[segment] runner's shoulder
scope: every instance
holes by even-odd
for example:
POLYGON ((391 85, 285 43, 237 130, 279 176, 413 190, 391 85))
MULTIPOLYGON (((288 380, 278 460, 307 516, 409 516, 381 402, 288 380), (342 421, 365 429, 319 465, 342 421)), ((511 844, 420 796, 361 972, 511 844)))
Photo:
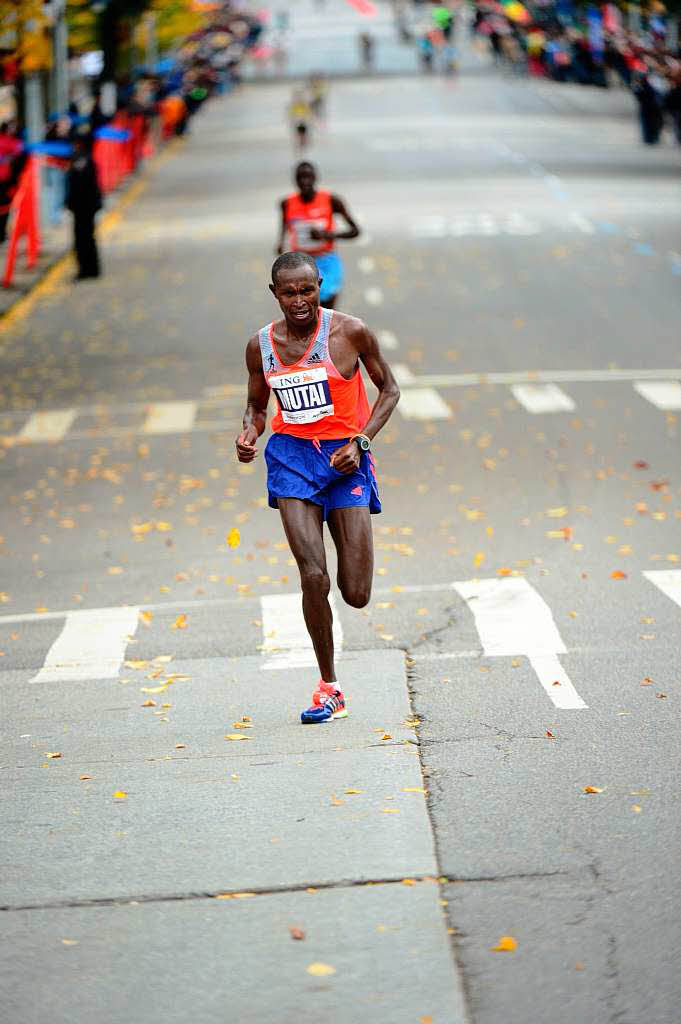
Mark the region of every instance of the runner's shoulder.
POLYGON ((359 348, 363 346, 369 335, 369 330, 367 326, 360 318, 334 310, 333 318, 337 325, 344 339, 345 339, 359 348))

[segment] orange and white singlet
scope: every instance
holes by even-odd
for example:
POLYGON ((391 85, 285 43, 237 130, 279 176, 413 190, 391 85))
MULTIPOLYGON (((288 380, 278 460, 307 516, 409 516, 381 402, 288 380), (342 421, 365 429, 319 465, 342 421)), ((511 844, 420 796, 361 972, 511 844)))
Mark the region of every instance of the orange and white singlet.
POLYGON ((334 231, 334 223, 331 192, 317 191, 313 199, 306 203, 298 192, 286 198, 284 202, 285 223, 288 231, 288 243, 290 251, 302 251, 314 255, 332 251, 334 247, 333 241, 311 239, 310 230, 314 227, 328 231, 334 231))
POLYGON ((359 366, 351 379, 344 378, 338 371, 329 354, 329 334, 334 311, 320 307, 318 327, 306 352, 294 365, 285 365, 278 356, 272 323, 258 331, 264 375, 277 400, 278 410, 271 423, 272 432, 316 441, 348 439, 363 431, 371 413, 359 366))

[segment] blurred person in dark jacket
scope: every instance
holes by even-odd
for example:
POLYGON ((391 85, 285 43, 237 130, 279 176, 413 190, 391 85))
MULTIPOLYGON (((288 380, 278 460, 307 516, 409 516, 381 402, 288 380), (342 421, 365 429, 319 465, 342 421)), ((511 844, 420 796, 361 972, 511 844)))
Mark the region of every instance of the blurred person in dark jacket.
POLYGON ((92 155, 92 140, 90 135, 77 135, 73 141, 74 150, 66 182, 66 207, 72 212, 74 219, 74 247, 78 263, 77 279, 95 278, 100 276, 100 264, 95 235, 95 216, 102 206, 102 198, 97 176, 97 170, 92 155))

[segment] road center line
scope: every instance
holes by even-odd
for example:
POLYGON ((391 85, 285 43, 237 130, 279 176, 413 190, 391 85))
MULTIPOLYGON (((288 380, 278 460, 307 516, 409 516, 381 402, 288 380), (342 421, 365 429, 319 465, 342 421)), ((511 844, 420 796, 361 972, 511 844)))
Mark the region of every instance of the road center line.
POLYGON ((547 604, 538 592, 522 577, 482 579, 454 583, 454 588, 468 605, 473 615, 485 656, 523 655, 528 658, 545 690, 556 707, 574 709, 587 707, 572 685, 556 655, 565 653, 566 649, 547 604))
POLYGON ((135 607, 113 608, 75 611, 67 613, 63 629, 49 650, 42 667, 32 679, 31 683, 117 678, 130 637, 135 633, 139 619, 139 609, 135 607))

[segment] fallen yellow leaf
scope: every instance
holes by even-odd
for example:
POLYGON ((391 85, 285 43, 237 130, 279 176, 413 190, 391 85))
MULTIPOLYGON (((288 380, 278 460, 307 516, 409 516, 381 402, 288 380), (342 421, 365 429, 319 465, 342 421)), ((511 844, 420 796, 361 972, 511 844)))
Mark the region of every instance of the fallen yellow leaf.
POLYGON ((481 566, 485 559, 485 555, 482 551, 475 554, 474 562, 474 566, 476 569, 481 566))
POLYGON ((240 531, 236 528, 232 528, 227 536, 227 544, 231 549, 235 549, 239 547, 241 542, 241 538, 240 531))
POLYGON ((146 624, 144 625, 150 626, 151 622, 153 618, 153 613, 149 611, 140 611, 139 618, 146 624))
POLYGON ((227 734, 224 738, 231 741, 243 741, 250 740, 251 737, 239 734, 227 734))
POLYGON ((121 800, 125 800, 128 796, 128 792, 120 790, 116 790, 113 795, 114 799, 121 800))
POLYGON ((336 973, 336 969, 333 967, 323 963, 315 962, 308 965, 306 969, 307 973, 313 976, 318 977, 330 976, 336 973))
POLYGON ((61 752, 48 752, 44 755, 49 759, 60 759, 62 756, 61 752))
POLYGON ((584 793, 589 794, 601 794, 604 790, 603 788, 591 786, 586 786, 583 790, 584 793))
POLYGON ((496 952, 514 952, 517 948, 517 942, 515 938, 511 936, 503 935, 496 946, 491 948, 491 951, 496 952))
POLYGON ((178 616, 176 620, 172 627, 173 629, 180 630, 186 629, 188 626, 187 618, 186 614, 183 613, 178 616))

